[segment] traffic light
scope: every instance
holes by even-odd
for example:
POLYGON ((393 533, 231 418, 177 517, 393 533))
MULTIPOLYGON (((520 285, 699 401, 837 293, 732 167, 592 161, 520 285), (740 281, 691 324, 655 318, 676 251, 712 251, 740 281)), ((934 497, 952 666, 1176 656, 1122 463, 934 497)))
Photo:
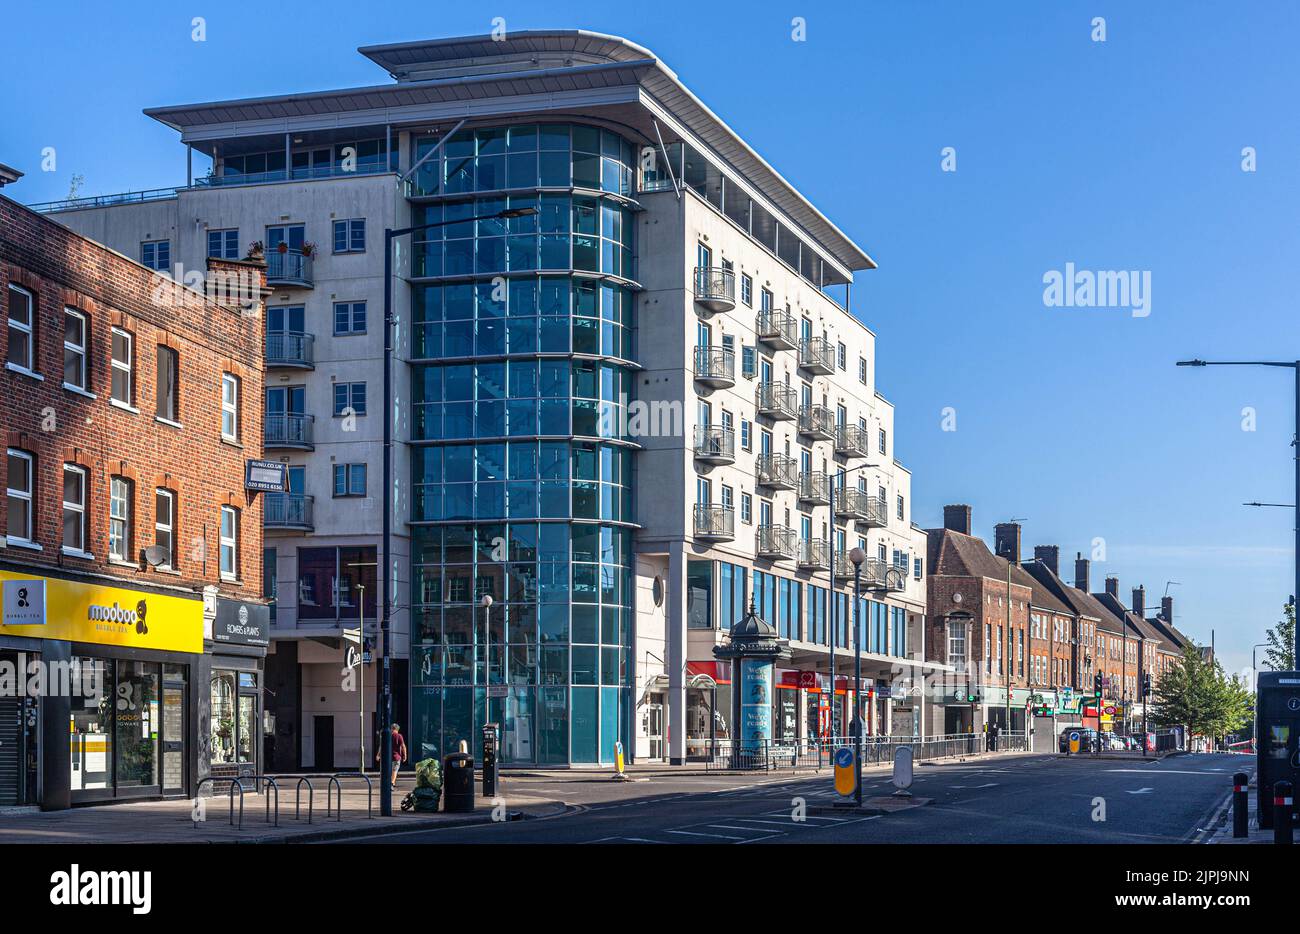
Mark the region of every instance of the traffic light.
POLYGON ((1103 693, 1103 676, 1099 671, 1094 677, 1094 692, 1099 699, 1103 693))
POLYGON ((1152 696, 1152 679, 1150 674, 1146 673, 1143 677, 1142 690, 1142 695, 1144 698, 1152 696))

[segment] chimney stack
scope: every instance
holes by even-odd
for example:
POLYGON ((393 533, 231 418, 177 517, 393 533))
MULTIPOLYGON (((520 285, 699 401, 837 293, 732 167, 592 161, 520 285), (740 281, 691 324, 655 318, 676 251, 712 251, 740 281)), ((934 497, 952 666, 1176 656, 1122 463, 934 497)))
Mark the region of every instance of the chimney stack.
POLYGON ((1119 581, 1117 577, 1105 577, 1105 592, 1118 600, 1119 586, 1119 581))
POLYGON ((968 535, 971 535, 971 527, 972 511, 971 506, 963 504, 955 504, 944 506, 944 528, 953 531, 968 535))
POLYGON ((995 554, 1013 563, 1019 564, 1021 551, 1021 527, 1019 523, 997 523, 995 527, 995 554))
POLYGON ((1161 615, 1167 624, 1173 625, 1174 621, 1173 600, 1173 596, 1163 596, 1161 603, 1161 615))
POLYGON ((1059 546, 1053 545, 1037 545, 1034 550, 1034 557, 1048 567, 1051 571, 1053 575, 1059 576, 1059 561, 1060 551, 1059 546))
POLYGON ((1083 559, 1081 552, 1076 552, 1074 583, 1075 588, 1085 593, 1090 593, 1090 563, 1089 559, 1083 559))
POLYGON ((209 300, 237 311, 243 315, 265 320, 265 300, 273 292, 267 285, 267 266, 263 255, 257 254, 238 260, 230 260, 214 257, 207 258, 207 273, 204 284, 204 291, 209 300))
POLYGON ((1145 620, 1145 589, 1144 585, 1132 589, 1132 601, 1131 608, 1133 613, 1145 620))

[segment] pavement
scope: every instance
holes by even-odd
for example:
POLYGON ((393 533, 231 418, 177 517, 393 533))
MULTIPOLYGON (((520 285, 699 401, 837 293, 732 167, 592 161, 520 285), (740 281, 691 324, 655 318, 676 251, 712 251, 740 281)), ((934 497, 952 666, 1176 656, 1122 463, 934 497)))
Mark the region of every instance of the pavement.
MULTIPOLYGON (((1260 828, 1258 818, 1257 772, 1254 756, 1238 756, 1239 766, 1232 771, 1245 773, 1248 777, 1247 814, 1247 837, 1233 837, 1233 818, 1231 794, 1223 802, 1214 816, 1212 832, 1206 842, 1217 845, 1240 845, 1249 844, 1274 845, 1274 832, 1272 828, 1266 829, 1260 828)), ((1300 839, 1300 830, 1296 830, 1292 833, 1294 838, 1300 839)))
POLYGON ((1004 753, 916 765, 911 801, 898 804, 887 767, 864 770, 868 808, 858 811, 841 807, 829 773, 755 777, 731 774, 633 775, 645 781, 615 782, 565 774, 506 775, 503 792, 507 802, 520 795, 564 800, 565 811, 525 821, 438 828, 413 827, 405 832, 353 838, 366 843, 527 843, 760 844, 783 843, 1194 843, 1207 838, 1242 757, 1216 754, 1124 761, 1024 753, 1004 753))
POLYGON ((314 777, 309 821, 309 795, 304 784, 297 817, 294 782, 281 782, 277 827, 273 794, 244 793, 242 823, 236 796, 232 826, 229 794, 223 793, 201 799, 201 811, 191 799, 127 802, 46 812, 30 809, 0 811, 0 844, 21 843, 307 843, 402 831, 413 828, 443 828, 556 815, 566 810, 563 801, 524 794, 511 796, 508 804, 476 798, 476 809, 469 813, 404 813, 397 808, 403 796, 414 787, 414 778, 400 779, 393 795, 395 813, 391 818, 378 817, 379 801, 378 779, 370 802, 363 784, 350 780, 341 796, 342 806, 335 805, 327 816, 325 779, 314 777))

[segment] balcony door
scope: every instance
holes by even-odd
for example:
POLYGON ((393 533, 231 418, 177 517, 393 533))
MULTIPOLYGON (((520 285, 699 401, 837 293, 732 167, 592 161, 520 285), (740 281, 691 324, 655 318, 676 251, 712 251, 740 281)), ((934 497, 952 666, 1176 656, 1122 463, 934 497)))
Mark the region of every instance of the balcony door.
POLYGON ((773 379, 773 370, 771 361, 764 358, 760 364, 760 382, 763 384, 771 384, 773 379))
POLYGON ((697 325, 697 347, 702 348, 706 348, 710 346, 711 342, 712 329, 710 325, 700 322, 697 325))
POLYGON ((305 226, 301 224, 290 225, 270 226, 266 228, 267 232, 265 246, 267 253, 277 252, 281 244, 286 244, 290 252, 300 253, 305 239, 305 226))
POLYGON ((267 416, 286 415, 300 415, 305 414, 305 386, 274 387, 266 389, 266 412, 267 416))
POLYGON ((707 506, 711 505, 711 481, 702 477, 697 479, 697 504, 703 506, 707 506))
POLYGON ((771 501, 762 500, 760 503, 760 509, 759 524, 760 528, 769 527, 773 525, 773 509, 771 501))
POLYGON ((302 305, 267 307, 267 333, 285 333, 300 334, 305 332, 305 306, 302 305))

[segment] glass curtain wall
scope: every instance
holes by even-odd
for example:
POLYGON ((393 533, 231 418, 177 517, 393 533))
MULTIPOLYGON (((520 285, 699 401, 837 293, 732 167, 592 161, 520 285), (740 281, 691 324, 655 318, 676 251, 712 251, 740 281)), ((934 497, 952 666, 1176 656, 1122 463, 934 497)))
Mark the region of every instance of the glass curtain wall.
MULTIPOLYGON (((407 740, 416 759, 452 753, 462 739, 477 753, 484 723, 500 724, 503 762, 545 765, 612 762, 616 741, 628 748, 632 697, 629 652, 632 617, 632 446, 626 437, 626 407, 632 395, 633 224, 627 197, 633 192, 633 146, 618 136, 592 126, 532 124, 461 132, 421 165, 411 183, 414 224, 453 222, 416 235, 413 247, 412 408, 412 721, 407 740), (536 207, 538 214, 507 220, 465 220, 522 205, 536 207)), ((416 140, 414 160, 431 152, 432 140, 416 140)))

